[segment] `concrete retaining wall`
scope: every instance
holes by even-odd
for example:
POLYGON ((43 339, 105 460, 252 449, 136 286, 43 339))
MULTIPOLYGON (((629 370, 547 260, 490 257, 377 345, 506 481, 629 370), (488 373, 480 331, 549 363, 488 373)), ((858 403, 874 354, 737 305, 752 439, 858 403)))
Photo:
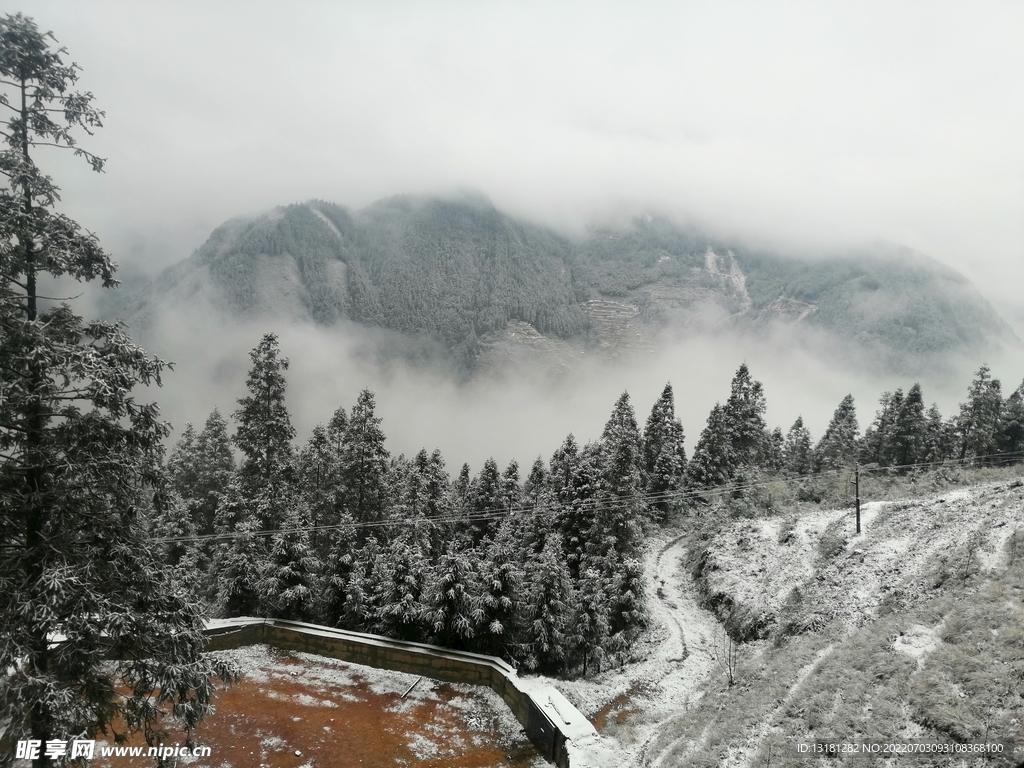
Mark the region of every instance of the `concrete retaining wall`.
POLYGON ((600 740, 595 730, 586 718, 550 685, 519 678, 515 670, 501 659, 485 655, 454 651, 424 644, 397 641, 379 636, 290 621, 240 618, 209 622, 205 632, 209 641, 208 650, 224 650, 263 643, 285 650, 299 651, 372 667, 403 672, 448 682, 484 685, 495 691, 510 708, 541 755, 560 768, 584 768, 601 763, 581 759, 579 745, 600 740))

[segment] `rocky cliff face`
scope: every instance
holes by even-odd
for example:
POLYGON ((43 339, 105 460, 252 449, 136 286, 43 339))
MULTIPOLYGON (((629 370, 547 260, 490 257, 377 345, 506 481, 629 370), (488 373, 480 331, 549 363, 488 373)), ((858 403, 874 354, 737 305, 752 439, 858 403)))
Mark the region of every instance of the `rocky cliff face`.
POLYGON ((110 311, 143 332, 166 308, 185 307, 214 311, 225 318, 260 318, 325 325, 350 322, 436 340, 468 369, 540 359, 559 369, 589 355, 613 359, 646 352, 666 335, 722 332, 760 333, 782 327, 860 347, 888 365, 1020 343, 1009 328, 964 277, 917 253, 895 249, 810 261, 729 246, 648 216, 622 231, 596 231, 580 243, 509 218, 479 198, 450 201, 401 197, 384 200, 358 213, 317 201, 281 208, 256 218, 232 220, 219 227, 195 254, 129 295, 110 311))

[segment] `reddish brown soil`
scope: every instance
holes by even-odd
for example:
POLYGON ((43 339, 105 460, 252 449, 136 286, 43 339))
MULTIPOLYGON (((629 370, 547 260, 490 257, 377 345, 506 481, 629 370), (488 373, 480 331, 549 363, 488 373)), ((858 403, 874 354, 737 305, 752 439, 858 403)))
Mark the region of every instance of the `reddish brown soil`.
POLYGON ((629 690, 610 701, 606 705, 589 717, 590 721, 599 732, 603 732, 610 724, 621 725, 626 723, 632 715, 637 714, 640 710, 638 705, 633 704, 633 697, 643 692, 643 685, 634 684, 629 690))
MULTIPOLYGON (((518 741, 500 733, 496 722, 481 722, 480 707, 474 723, 468 724, 466 710, 447 704, 455 697, 469 698, 472 694, 456 691, 450 686, 424 679, 416 685, 417 698, 401 699, 401 693, 374 693, 366 681, 358 679, 355 685, 312 684, 274 669, 265 682, 248 677, 217 695, 215 712, 196 733, 197 742, 212 747, 212 756, 179 765, 245 768, 351 768, 380 768, 405 765, 426 768, 528 768, 538 754, 521 733, 518 741), (415 742, 426 747, 418 749, 419 755, 412 748, 415 742)), ((98 768, 153 765, 153 758, 98 757, 93 764, 98 768)), ((299 673, 305 663, 280 659, 299 673)), ((174 734, 167 743, 180 744, 185 740, 174 734)), ((142 744, 141 738, 130 743, 142 744)))

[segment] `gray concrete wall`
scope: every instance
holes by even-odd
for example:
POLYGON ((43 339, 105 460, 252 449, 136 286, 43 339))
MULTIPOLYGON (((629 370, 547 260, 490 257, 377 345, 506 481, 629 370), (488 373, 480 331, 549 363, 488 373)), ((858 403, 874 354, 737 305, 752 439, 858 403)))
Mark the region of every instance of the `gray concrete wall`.
MULTIPOLYGON (((372 667, 403 672, 448 682, 488 686, 498 694, 517 718, 542 756, 560 768, 570 768, 568 737, 559 721, 566 718, 551 716, 548 711, 551 707, 534 691, 528 691, 511 666, 496 657, 450 650, 429 645, 392 640, 379 636, 296 622, 243 618, 210 622, 206 630, 209 650, 225 650, 261 643, 285 650, 299 651, 372 667)), ((585 721, 582 715, 573 709, 573 715, 585 721)), ((557 711, 562 712, 566 705, 564 699, 557 711)))

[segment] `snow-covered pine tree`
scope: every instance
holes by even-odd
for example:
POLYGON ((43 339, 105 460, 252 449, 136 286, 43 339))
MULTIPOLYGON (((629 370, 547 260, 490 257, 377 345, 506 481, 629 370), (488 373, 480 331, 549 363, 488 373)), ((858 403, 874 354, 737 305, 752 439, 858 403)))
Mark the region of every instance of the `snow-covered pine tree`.
POLYGON ((294 450, 291 442, 296 434, 284 401, 286 388, 284 373, 288 367, 288 359, 281 357, 278 340, 275 334, 267 333, 250 353, 252 364, 246 383, 250 394, 238 400, 239 408, 233 415, 238 424, 234 441, 245 457, 238 475, 238 491, 264 531, 280 529, 291 506, 297 502, 294 473, 294 450))
POLYGON ((609 586, 600 571, 595 568, 586 568, 574 582, 576 586, 574 611, 567 634, 567 644, 572 657, 572 663, 581 665, 582 672, 585 676, 592 665, 600 671, 605 655, 605 648, 609 635, 609 605, 608 598, 609 586))
POLYGON ((259 585, 261 578, 260 568, 267 562, 267 538, 259 536, 262 526, 256 515, 242 499, 234 483, 226 496, 222 514, 231 516, 232 522, 230 527, 231 537, 217 546, 211 570, 214 577, 211 585, 215 613, 223 617, 254 616, 261 615, 264 604, 261 600, 259 585))
POLYGON ((922 392, 919 384, 915 383, 907 393, 895 418, 892 437, 893 461, 894 466, 907 467, 918 463, 924 459, 926 431, 926 420, 922 392))
POLYGON ((320 578, 321 563, 310 542, 308 514, 304 505, 299 501, 290 507, 285 516, 282 529, 269 537, 269 545, 265 558, 258 565, 259 579, 256 585, 261 605, 260 614, 275 618, 298 621, 305 621, 314 618, 315 590, 320 578))
POLYGON ((764 417, 766 405, 762 384, 753 379, 745 363, 739 367, 732 381, 730 395, 724 406, 724 415, 729 425, 729 429, 733 460, 736 468, 756 467, 761 464, 766 428, 764 417))
POLYGON ((785 449, 785 437, 780 427, 776 427, 766 432, 762 465, 763 469, 769 473, 776 474, 784 470, 785 464, 784 447, 785 449))
POLYGON ((449 551, 442 556, 430 585, 426 618, 433 642, 456 650, 469 650, 483 618, 475 571, 476 559, 471 551, 449 551))
POLYGON ((644 463, 647 482, 646 493, 654 495, 651 505, 663 519, 674 502, 673 495, 682 489, 686 465, 683 424, 675 417, 673 390, 669 382, 654 405, 646 423, 643 438, 644 463))
POLYGON ((163 541, 159 548, 162 561, 168 566, 176 581, 189 584, 190 590, 198 593, 202 587, 200 576, 206 568, 202 551, 196 542, 188 540, 196 536, 197 532, 187 504, 175 490, 169 488, 165 493, 155 494, 151 533, 152 538, 163 541))
POLYGON ((417 457, 416 468, 422 479, 422 485, 424 492, 425 514, 428 519, 450 516, 453 512, 454 506, 451 496, 449 475, 446 470, 443 457, 439 449, 435 449, 431 454, 422 461, 417 457))
POLYGON ((520 483, 520 475, 518 462, 512 458, 502 476, 502 501, 504 509, 509 510, 520 507, 522 504, 523 491, 520 483))
POLYGON ((646 623, 647 617, 646 601, 642 563, 638 559, 629 558, 622 563, 608 587, 609 631, 609 647, 620 653, 631 646, 635 638, 646 623))
POLYGON ((722 405, 717 403, 711 410, 705 427, 702 431, 687 468, 687 484, 699 488, 708 489, 727 484, 734 474, 737 464, 734 453, 731 435, 731 424, 722 405))
POLYGON ((193 490, 198 484, 198 475, 200 470, 198 453, 196 446, 198 435, 192 423, 188 421, 179 438, 168 454, 166 465, 167 477, 171 487, 182 498, 191 497, 193 490))
POLYGON ((554 528, 560 533, 568 566, 573 579, 578 578, 582 560, 586 553, 588 537, 592 528, 594 519, 594 499, 600 486, 599 447, 595 444, 588 444, 581 452, 574 437, 571 433, 552 456, 549 482, 554 498, 554 528))
POLYGON ((527 595, 523 632, 526 652, 525 663, 528 668, 550 673, 557 672, 565 661, 568 650, 568 623, 575 609, 575 601, 569 572, 562 555, 562 546, 558 535, 549 535, 543 550, 534 560, 527 571, 525 588, 527 595))
POLYGON ((857 457, 859 448, 858 439, 859 431, 853 395, 846 395, 837 407, 829 424, 814 451, 815 466, 818 471, 842 469, 848 467, 854 463, 857 457))
POLYGON ((246 455, 241 468, 242 477, 253 483, 267 483, 284 472, 292 460, 295 431, 285 404, 286 382, 284 374, 289 368, 289 359, 281 357, 278 337, 269 332, 263 336, 258 344, 250 353, 252 365, 245 383, 250 394, 238 400, 239 408, 233 415, 238 423, 233 443, 246 455))
POLYGON ((933 403, 926 414, 925 421, 923 461, 932 464, 949 459, 953 450, 950 427, 943 419, 937 405, 933 403))
POLYGON ((427 567, 423 552, 415 536, 401 535, 394 538, 385 548, 381 562, 376 587, 378 594, 376 600, 378 608, 373 630, 386 636, 413 642, 422 640, 424 619, 426 608, 423 602, 427 576, 427 567))
POLYGON ((495 460, 490 456, 485 462, 479 476, 473 480, 471 492, 471 521, 474 533, 474 541, 478 542, 486 538, 490 538, 499 525, 494 515, 506 509, 502 476, 495 460))
POLYGON ((330 531, 318 530, 319 527, 337 525, 339 519, 336 501, 339 480, 340 458, 337 445, 328 428, 319 423, 313 430, 307 442, 299 452, 296 464, 301 500, 308 511, 309 523, 312 528, 309 543, 319 558, 326 559, 329 549, 330 531))
POLYGON ((687 473, 689 484, 699 488, 711 488, 728 483, 740 472, 760 468, 764 462, 768 435, 764 419, 766 405, 762 384, 753 380, 746 365, 742 363, 732 381, 730 395, 724 405, 718 404, 712 409, 689 464, 687 473))
POLYGON ((960 407, 960 413, 957 424, 959 448, 958 455, 960 459, 989 456, 999 451, 998 441, 1002 404, 1001 385, 999 379, 992 379, 988 365, 982 365, 976 374, 970 386, 967 399, 960 407))
POLYGON ((547 486, 548 472, 546 465, 542 457, 538 456, 532 464, 530 472, 525 480, 523 488, 524 502, 528 504, 536 500, 540 494, 544 492, 547 486))
POLYGON ((364 388, 360 393, 349 417, 341 460, 341 489, 340 499, 342 506, 358 525, 382 520, 386 514, 388 462, 389 453, 385 446, 385 436, 380 426, 381 420, 375 413, 375 402, 373 393, 364 388))
MULTIPOLYGON (((52 179, 35 164, 37 146, 69 149, 100 171, 104 161, 76 145, 76 127, 91 133, 103 121, 90 93, 75 92, 80 69, 31 20, 19 14, 0 17, 0 100, 8 108, 0 119, 3 148, 0 155, 0 371, 0 609, 0 723, 4 724, 6 743, 118 728, 121 732, 142 732, 150 745, 162 740, 162 717, 171 713, 192 729, 210 709, 211 674, 232 677, 224 664, 203 656, 202 616, 192 597, 169 577, 147 535, 143 513, 164 481, 160 461, 167 425, 160 421, 157 406, 135 401, 135 388, 159 382, 164 365, 133 343, 122 325, 82 320, 67 303, 44 308, 38 282, 45 276, 116 286, 113 263, 94 237, 69 218, 52 210, 60 194, 52 179)), ((34 761, 36 768, 53 764, 45 755, 34 761)))
POLYGON ((356 631, 369 631, 376 620, 379 606, 377 601, 379 597, 378 583, 382 561, 382 548, 376 537, 371 535, 365 541, 362 547, 355 550, 352 557, 352 567, 347 580, 342 615, 339 626, 356 631))
POLYGON ((637 556, 641 548, 642 526, 648 509, 643 496, 644 479, 642 442, 628 394, 624 392, 616 403, 603 431, 600 446, 600 485, 596 499, 593 523, 587 535, 587 548, 590 555, 607 559, 609 567, 614 567, 625 558, 637 556))
POLYGON ((523 574, 511 543, 499 534, 488 548, 481 566, 482 591, 480 599, 481 621, 475 646, 480 652, 505 658, 510 660, 515 656, 511 645, 514 641, 521 604, 521 589, 523 574))
POLYGON ((1024 383, 1019 388, 1009 395, 1004 402, 1001 411, 999 440, 999 451, 1008 455, 1006 461, 1020 461, 1021 457, 1017 455, 1020 451, 1024 450, 1024 383))
POLYGON ((215 408, 207 419, 202 431, 197 433, 192 425, 188 424, 168 456, 167 469, 171 485, 184 501, 198 534, 207 535, 214 531, 217 508, 221 497, 234 475, 235 465, 225 420, 215 408))
POLYGON ((904 395, 902 389, 898 389, 894 392, 884 392, 881 396, 879 402, 879 408, 871 425, 865 432, 861 454, 864 461, 876 463, 881 466, 888 466, 892 463, 893 445, 893 432, 896 416, 902 406, 904 395))
MULTIPOLYGON (((325 537, 324 542, 328 553, 323 565, 316 603, 316 611, 320 621, 330 626, 343 626, 347 596, 357 554, 355 529, 350 527, 340 527, 325 537)), ((353 522, 346 512, 342 512, 339 518, 339 525, 353 522)))
POLYGON ((812 460, 812 446, 810 434, 804 424, 802 416, 798 416, 786 436, 783 452, 785 470, 792 475, 804 475, 810 473, 813 467, 812 460))

